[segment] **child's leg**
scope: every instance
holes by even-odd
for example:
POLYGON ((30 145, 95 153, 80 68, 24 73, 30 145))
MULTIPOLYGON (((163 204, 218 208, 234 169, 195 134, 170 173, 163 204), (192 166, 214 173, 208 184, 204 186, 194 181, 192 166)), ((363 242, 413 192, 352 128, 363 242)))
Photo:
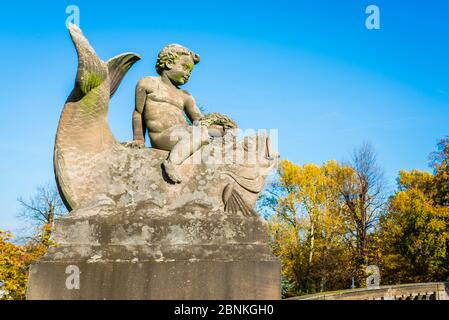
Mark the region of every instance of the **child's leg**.
POLYGON ((186 132, 185 135, 180 138, 171 151, 168 159, 171 164, 178 165, 182 164, 189 157, 203 146, 210 143, 211 139, 208 134, 206 129, 201 128, 195 128, 190 132, 186 132))
POLYGON ((180 165, 194 153, 200 149, 203 146, 211 142, 211 137, 209 136, 206 128, 199 127, 195 127, 190 131, 183 131, 172 132, 177 137, 178 141, 173 148, 170 153, 168 159, 164 163, 165 170, 167 174, 172 181, 179 184, 182 180, 177 171, 175 166, 180 165))

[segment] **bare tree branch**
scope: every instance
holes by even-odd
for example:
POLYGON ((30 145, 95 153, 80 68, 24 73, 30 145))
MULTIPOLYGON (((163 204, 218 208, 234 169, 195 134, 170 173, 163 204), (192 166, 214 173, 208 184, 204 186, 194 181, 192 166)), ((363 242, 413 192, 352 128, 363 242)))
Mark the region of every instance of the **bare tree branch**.
POLYGON ((45 225, 53 225, 55 218, 65 213, 65 209, 56 186, 54 183, 47 183, 47 184, 37 187, 34 195, 27 200, 21 197, 17 199, 22 208, 18 215, 19 218, 32 228, 41 227, 45 225))

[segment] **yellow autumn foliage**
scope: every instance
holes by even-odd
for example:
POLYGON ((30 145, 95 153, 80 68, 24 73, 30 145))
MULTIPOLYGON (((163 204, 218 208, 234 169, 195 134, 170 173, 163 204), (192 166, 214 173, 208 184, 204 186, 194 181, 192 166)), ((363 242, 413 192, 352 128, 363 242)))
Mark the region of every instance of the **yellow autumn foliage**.
POLYGON ((46 252, 47 248, 50 244, 50 226, 45 226, 40 229, 36 236, 25 245, 13 244, 13 235, 8 232, 0 230, 0 280, 3 284, 0 289, 3 293, 0 299, 7 300, 21 300, 25 299, 27 286, 29 265, 35 260, 42 256, 46 252))
POLYGON ((280 174, 280 186, 284 192, 277 200, 276 214, 272 215, 269 221, 270 238, 275 255, 281 258, 283 277, 295 285, 289 295, 312 293, 325 290, 345 288, 350 285, 350 275, 346 270, 342 270, 339 266, 350 263, 344 239, 345 231, 345 225, 339 204, 339 195, 334 176, 342 168, 336 161, 330 161, 320 166, 309 164, 298 166, 287 160, 281 163, 280 174))
POLYGON ((439 204, 440 191, 436 182, 437 177, 431 173, 414 170, 412 171, 401 171, 398 179, 399 191, 391 198, 388 213, 382 220, 381 225, 382 250, 383 252, 382 267, 384 271, 384 282, 389 283, 398 283, 442 281, 449 280, 449 207, 439 204))

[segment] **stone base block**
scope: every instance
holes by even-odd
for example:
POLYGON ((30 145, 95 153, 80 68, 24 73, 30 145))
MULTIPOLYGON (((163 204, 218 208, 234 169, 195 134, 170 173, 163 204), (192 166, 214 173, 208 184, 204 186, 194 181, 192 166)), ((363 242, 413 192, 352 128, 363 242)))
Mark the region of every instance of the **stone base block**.
POLYGON ((57 245, 49 248, 48 252, 31 266, 27 299, 109 299, 156 300, 172 299, 211 300, 280 299, 280 264, 268 245, 267 224, 258 217, 248 217, 217 211, 184 208, 182 212, 151 211, 146 208, 129 212, 118 211, 107 215, 85 216, 69 216, 58 219, 55 226, 54 239, 57 245))
POLYGON ((280 272, 279 262, 275 260, 270 261, 242 260, 235 261, 215 260, 191 261, 135 262, 131 261, 113 262, 95 261, 85 262, 49 261, 41 261, 31 265, 29 287, 26 298, 33 300, 71 299, 82 300, 116 300, 120 299, 133 300, 245 300, 249 299, 270 300, 280 299, 280 272))

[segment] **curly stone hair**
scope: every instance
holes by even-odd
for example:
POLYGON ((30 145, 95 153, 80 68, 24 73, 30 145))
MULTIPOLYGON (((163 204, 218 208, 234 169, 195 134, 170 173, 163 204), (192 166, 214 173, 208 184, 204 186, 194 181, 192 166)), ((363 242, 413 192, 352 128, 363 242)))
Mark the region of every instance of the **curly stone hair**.
POLYGON ((156 66, 156 70, 160 76, 164 70, 168 70, 166 64, 170 62, 170 63, 174 63, 181 55, 189 55, 192 57, 194 64, 200 63, 200 55, 196 54, 190 50, 180 45, 176 44, 170 44, 163 48, 159 53, 157 60, 156 66))

